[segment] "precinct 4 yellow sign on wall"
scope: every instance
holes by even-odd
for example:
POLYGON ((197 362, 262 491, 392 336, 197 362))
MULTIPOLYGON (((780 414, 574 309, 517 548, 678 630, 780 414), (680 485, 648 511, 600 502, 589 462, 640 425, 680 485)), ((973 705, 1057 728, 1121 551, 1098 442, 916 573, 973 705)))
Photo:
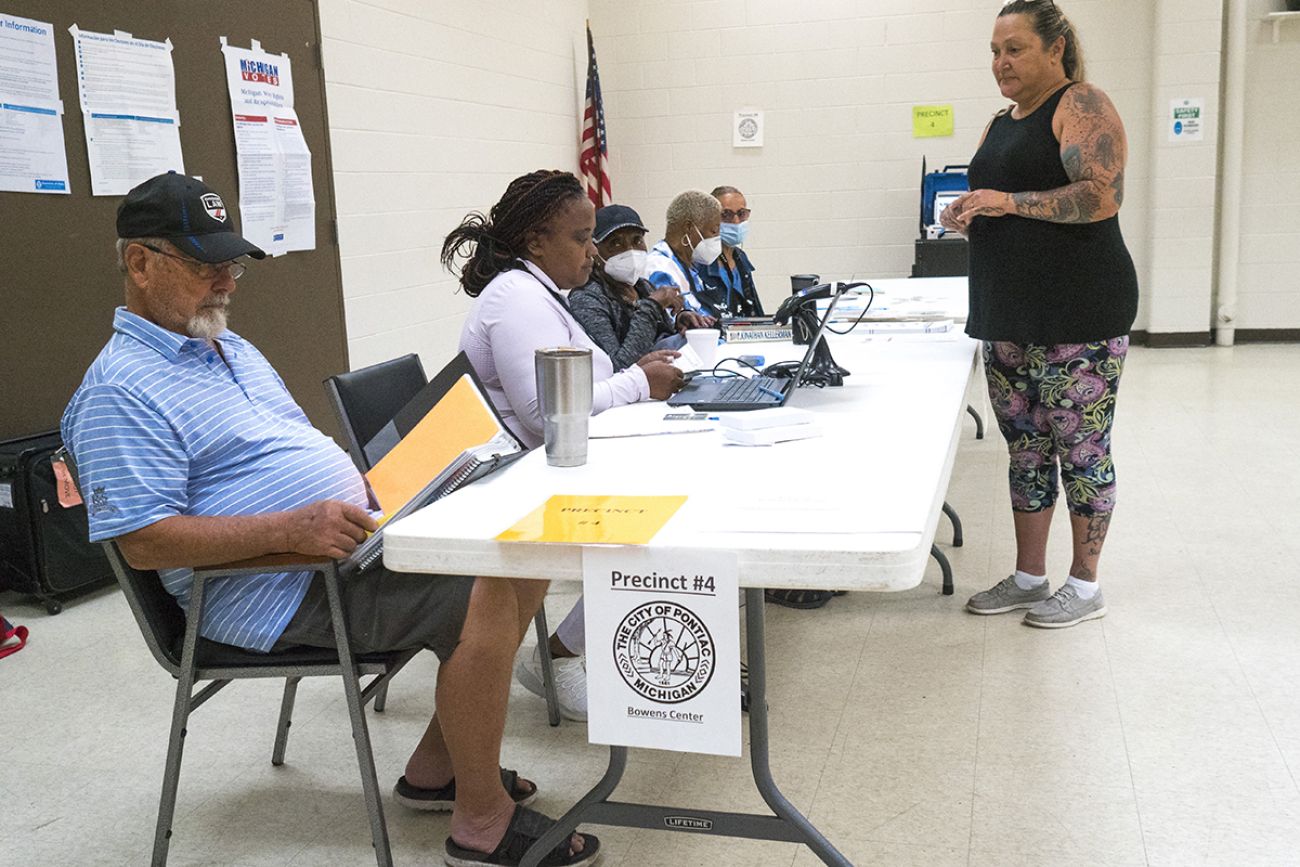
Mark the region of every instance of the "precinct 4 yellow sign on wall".
POLYGON ((954 114, 952 105, 913 105, 913 138, 952 136, 954 132, 954 114))

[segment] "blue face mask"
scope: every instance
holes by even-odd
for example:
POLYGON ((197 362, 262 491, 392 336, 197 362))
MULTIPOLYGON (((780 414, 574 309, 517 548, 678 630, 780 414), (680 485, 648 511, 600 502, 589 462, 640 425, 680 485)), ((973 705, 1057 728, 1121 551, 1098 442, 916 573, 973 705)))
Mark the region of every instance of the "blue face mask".
POLYGON ((734 247, 743 245, 747 237, 749 229, 749 221, 747 220, 740 223, 722 223, 720 226, 721 237, 724 243, 728 246, 734 247))

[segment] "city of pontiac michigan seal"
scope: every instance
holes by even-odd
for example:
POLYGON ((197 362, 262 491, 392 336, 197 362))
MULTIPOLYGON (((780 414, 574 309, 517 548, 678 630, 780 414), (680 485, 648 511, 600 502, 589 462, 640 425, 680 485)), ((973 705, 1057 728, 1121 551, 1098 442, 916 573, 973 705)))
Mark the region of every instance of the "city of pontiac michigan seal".
POLYGON ((615 630, 613 648, 615 665, 627 685, 644 698, 663 704, 674 704, 686 701, 700 693, 708 684, 715 669, 715 645, 706 625, 693 611, 676 602, 657 601, 640 605, 628 613, 615 630))

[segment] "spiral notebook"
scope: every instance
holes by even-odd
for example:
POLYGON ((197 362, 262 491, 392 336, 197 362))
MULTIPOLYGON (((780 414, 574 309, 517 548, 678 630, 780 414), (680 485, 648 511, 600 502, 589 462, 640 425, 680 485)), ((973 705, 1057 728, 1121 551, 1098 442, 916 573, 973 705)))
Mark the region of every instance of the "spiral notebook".
POLYGON ((371 494, 381 513, 378 530, 367 538, 345 562, 350 566, 366 569, 382 555, 383 527, 390 521, 406 515, 510 463, 527 453, 522 444, 506 427, 486 397, 463 352, 441 371, 366 447, 368 455, 383 454, 364 475, 371 494))

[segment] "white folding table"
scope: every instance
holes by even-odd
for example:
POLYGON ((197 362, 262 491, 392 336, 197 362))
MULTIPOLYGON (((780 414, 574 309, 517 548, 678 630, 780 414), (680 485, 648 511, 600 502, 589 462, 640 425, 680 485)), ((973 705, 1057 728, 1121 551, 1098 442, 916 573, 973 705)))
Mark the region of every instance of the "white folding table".
MULTIPOLYGON (((554 494, 687 495, 688 501, 649 544, 685 549, 735 551, 745 599, 750 693, 750 753, 755 783, 773 815, 744 814, 610 801, 626 765, 626 747, 613 746, 607 774, 530 851, 523 863, 532 866, 582 822, 805 843, 828 865, 850 863, 784 797, 771 777, 768 758, 763 592, 764 588, 900 591, 916 587, 922 579, 951 473, 978 345, 955 329, 949 334, 865 340, 860 333, 831 339, 835 360, 851 372, 842 388, 800 388, 788 404, 814 411, 824 433, 818 438, 755 448, 725 445, 719 431, 591 440, 587 465, 575 468, 547 467, 542 448, 500 472, 385 529, 384 565, 396 571, 465 574, 561 581, 582 580, 582 545, 501 543, 494 537, 554 494)), ((800 357, 803 348, 789 344, 738 344, 728 354, 765 354, 767 363, 800 357)), ((635 426, 638 412, 648 426, 659 424, 668 407, 658 401, 614 409, 635 426)))

